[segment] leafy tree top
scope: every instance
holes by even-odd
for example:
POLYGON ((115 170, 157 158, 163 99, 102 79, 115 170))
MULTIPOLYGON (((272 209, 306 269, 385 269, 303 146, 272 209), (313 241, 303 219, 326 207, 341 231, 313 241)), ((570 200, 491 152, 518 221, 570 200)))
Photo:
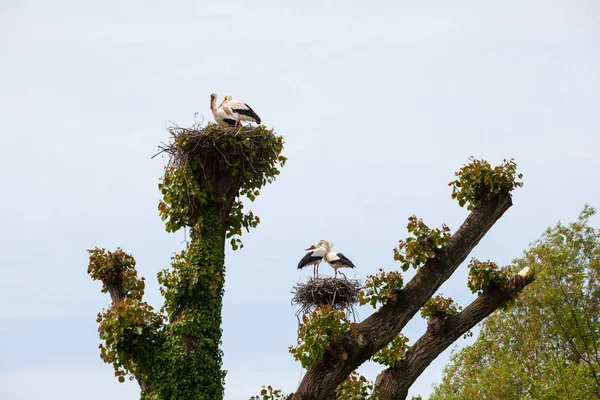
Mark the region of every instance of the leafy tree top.
POLYGON ((522 178, 522 174, 517 174, 517 165, 513 159, 503 161, 503 163, 493 168, 486 160, 478 160, 470 157, 471 162, 463 167, 456 173, 457 179, 449 183, 452 188, 452 198, 457 200, 462 208, 467 203, 467 210, 473 210, 478 207, 484 202, 491 199, 499 193, 503 192, 508 193, 519 187, 523 186, 522 182, 517 180, 522 178))

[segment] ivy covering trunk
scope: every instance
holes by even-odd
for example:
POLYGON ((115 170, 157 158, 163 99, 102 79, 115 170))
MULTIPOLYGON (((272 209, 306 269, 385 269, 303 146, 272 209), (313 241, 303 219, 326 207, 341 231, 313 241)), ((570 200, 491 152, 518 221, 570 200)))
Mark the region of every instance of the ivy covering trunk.
POLYGON ((103 291, 110 294, 113 304, 98 315, 101 358, 114 366, 116 377, 123 383, 127 377, 139 381, 142 399, 190 399, 223 400, 225 373, 222 369, 221 332, 221 316, 225 277, 225 246, 228 240, 234 250, 243 245, 240 238, 242 231, 257 226, 260 221, 252 212, 244 213, 241 197, 254 201, 263 186, 273 181, 286 160, 282 155, 283 138, 262 126, 255 128, 222 129, 211 123, 205 127, 195 126, 189 129, 177 127, 171 128, 172 140, 160 149, 170 157, 160 187, 162 197, 158 209, 168 231, 175 232, 182 228, 189 229, 189 240, 184 250, 173 256, 171 267, 157 273, 165 303, 159 313, 143 300, 145 278, 138 278, 133 257, 118 249, 113 252, 98 248, 91 250, 88 272, 93 279, 103 281, 103 291))

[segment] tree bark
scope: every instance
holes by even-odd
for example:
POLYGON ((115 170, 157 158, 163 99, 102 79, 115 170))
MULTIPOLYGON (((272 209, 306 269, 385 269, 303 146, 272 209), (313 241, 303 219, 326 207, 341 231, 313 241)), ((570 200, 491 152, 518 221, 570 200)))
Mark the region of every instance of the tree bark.
POLYGON ((308 369, 296 392, 289 397, 290 400, 326 400, 332 397, 337 386, 345 380, 349 374, 392 340, 403 328, 442 284, 449 278, 488 231, 512 204, 510 193, 501 193, 483 204, 471 213, 452 237, 449 244, 444 248, 437 252, 436 257, 427 261, 418 271, 411 281, 376 312, 361 323, 355 326, 356 330, 348 333, 343 342, 343 358, 336 354, 328 353, 322 358, 314 362, 308 369))
POLYGON ((426 333, 406 352, 406 358, 399 367, 385 369, 377 378, 375 387, 378 395, 382 400, 402 400, 406 398, 409 388, 420 375, 434 359, 457 339, 489 315, 495 310, 516 296, 521 290, 535 279, 535 275, 526 268, 512 278, 507 289, 495 288, 481 295, 461 312, 446 319, 439 330, 433 329, 429 326, 426 333))

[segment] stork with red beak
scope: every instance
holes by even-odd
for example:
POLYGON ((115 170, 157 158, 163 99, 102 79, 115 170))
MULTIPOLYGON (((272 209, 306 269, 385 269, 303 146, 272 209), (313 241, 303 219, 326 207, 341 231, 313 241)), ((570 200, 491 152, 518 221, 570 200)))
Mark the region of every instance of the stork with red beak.
POLYGON ((217 96, 215 93, 211 93, 210 98, 210 107, 214 118, 219 127, 224 128, 231 126, 236 126, 236 120, 228 115, 224 108, 221 106, 217 107, 216 104, 217 100, 217 96))
MULTIPOLYGON (((334 278, 337 278, 338 268, 355 268, 355 264, 341 253, 333 251, 328 251, 324 257, 325 261, 333 268, 334 268, 335 272, 334 278)), ((340 270, 340 273, 347 279, 345 275, 340 270)))
POLYGON ((309 251, 301 260, 298 265, 298 269, 304 268, 304 267, 312 265, 313 267, 313 274, 314 278, 318 278, 318 267, 321 262, 326 254, 331 250, 333 243, 325 240, 320 240, 305 250, 309 251))
POLYGON ((253 110, 253 109, 244 102, 239 100, 233 100, 231 96, 227 95, 224 99, 220 106, 224 109, 230 119, 231 117, 235 122, 235 126, 240 125, 241 121, 256 122, 254 123, 261 124, 261 119, 253 110))

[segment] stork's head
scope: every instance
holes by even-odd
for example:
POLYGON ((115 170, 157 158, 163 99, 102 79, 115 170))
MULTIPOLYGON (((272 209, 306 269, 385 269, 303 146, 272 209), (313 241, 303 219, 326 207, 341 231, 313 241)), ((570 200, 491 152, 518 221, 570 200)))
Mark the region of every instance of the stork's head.
POLYGON ((210 105, 212 109, 213 104, 217 103, 216 102, 217 97, 216 92, 215 94, 214 92, 210 94, 210 105))
POLYGON ((324 248, 328 251, 330 250, 333 245, 333 243, 326 240, 320 240, 305 250, 314 250, 318 248, 324 248))
POLYGON ((228 95, 226 95, 223 100, 220 106, 218 107, 220 107, 225 103, 231 100, 232 100, 232 96, 228 95))

